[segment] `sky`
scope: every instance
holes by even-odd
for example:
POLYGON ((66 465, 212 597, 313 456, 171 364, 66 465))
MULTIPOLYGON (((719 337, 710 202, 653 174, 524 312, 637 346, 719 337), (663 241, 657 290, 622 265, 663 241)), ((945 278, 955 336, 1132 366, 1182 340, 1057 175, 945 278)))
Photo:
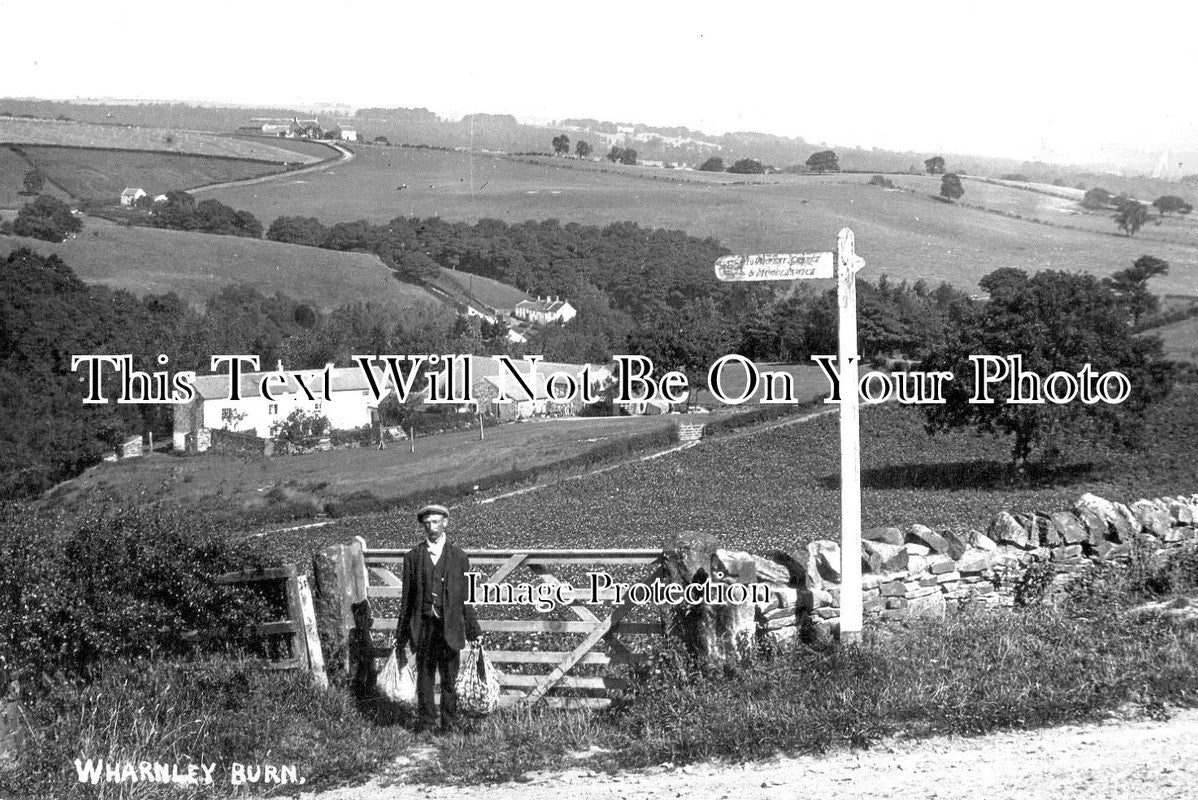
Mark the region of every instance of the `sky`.
POLYGON ((1120 150, 1198 150, 1198 109, 1190 89, 1195 12, 1172 0, 1150 4, 1053 2, 758 2, 474 2, 250 0, 193 3, 0 0, 0 23, 10 34, 0 46, 0 96, 230 102, 239 104, 425 107, 446 118, 475 112, 512 114, 523 121, 538 122, 574 117, 688 127, 710 133, 753 130, 832 144, 1078 162, 1102 161, 1120 150))

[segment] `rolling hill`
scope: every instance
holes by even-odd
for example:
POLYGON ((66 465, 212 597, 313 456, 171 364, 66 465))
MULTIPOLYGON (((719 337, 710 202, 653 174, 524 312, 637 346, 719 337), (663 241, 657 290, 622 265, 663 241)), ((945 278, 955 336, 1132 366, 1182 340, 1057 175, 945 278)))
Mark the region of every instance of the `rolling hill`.
POLYGON ((266 142, 223 136, 205 132, 167 128, 146 127, 0 116, 0 143, 141 150, 204 155, 260 160, 281 163, 288 162, 305 164, 319 161, 320 157, 274 146, 266 142))
POLYGON ((193 306, 200 307, 221 287, 233 283, 249 284, 269 296, 278 291, 327 311, 349 302, 374 302, 406 307, 423 302, 440 305, 440 301, 424 290, 397 280, 375 256, 358 253, 339 252, 239 237, 121 226, 90 217, 82 234, 59 245, 20 237, 0 237, 0 258, 22 245, 42 253, 57 253, 84 281, 127 290, 137 295, 174 292, 193 306))
POLYGON ((856 232, 858 251, 866 258, 866 279, 885 273, 894 279, 946 281, 970 290, 981 277, 1001 267, 1084 271, 1104 276, 1125 268, 1146 252, 1172 263, 1172 274, 1152 282, 1157 293, 1198 294, 1198 242, 1187 220, 1167 220, 1159 236, 1151 224, 1136 238, 1116 235, 1114 221, 1096 216, 1085 228, 1079 217, 1052 210, 1066 201, 1017 188, 967 181, 964 202, 979 201, 994 207, 989 211, 935 200, 939 177, 910 175, 902 184, 914 193, 867 186, 868 175, 803 175, 737 176, 599 164, 562 159, 518 160, 490 155, 420 149, 366 147, 352 161, 321 172, 212 192, 222 202, 251 211, 266 224, 280 215, 315 216, 327 224, 363 219, 381 223, 397 216, 440 217, 451 221, 557 219, 563 222, 602 225, 625 220, 713 237, 736 252, 787 252, 832 249, 837 232, 846 225, 856 232), (1007 217, 1030 205, 1030 219, 1007 217))

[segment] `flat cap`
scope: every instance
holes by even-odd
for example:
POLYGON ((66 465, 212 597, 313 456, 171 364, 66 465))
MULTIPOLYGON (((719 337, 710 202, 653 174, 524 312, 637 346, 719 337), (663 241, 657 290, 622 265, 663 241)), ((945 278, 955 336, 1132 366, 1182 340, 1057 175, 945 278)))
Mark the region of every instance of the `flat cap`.
POLYGON ((426 516, 433 514, 439 514, 448 518, 449 514, 448 508, 439 504, 428 504, 419 509, 416 514, 416 518, 418 522, 422 522, 426 516))

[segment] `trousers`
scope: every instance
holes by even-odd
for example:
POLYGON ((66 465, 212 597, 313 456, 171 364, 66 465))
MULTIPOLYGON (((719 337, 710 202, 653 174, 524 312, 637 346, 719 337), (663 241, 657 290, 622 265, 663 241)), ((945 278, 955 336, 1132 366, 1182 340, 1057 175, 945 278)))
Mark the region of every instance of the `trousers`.
POLYGON ((439 673, 441 682, 440 724, 443 729, 450 730, 458 726, 458 707, 455 687, 460 665, 460 652, 449 645, 445 640, 443 619, 425 616, 422 638, 416 649, 416 682, 418 705, 418 727, 429 728, 435 725, 438 717, 435 699, 435 682, 439 673))

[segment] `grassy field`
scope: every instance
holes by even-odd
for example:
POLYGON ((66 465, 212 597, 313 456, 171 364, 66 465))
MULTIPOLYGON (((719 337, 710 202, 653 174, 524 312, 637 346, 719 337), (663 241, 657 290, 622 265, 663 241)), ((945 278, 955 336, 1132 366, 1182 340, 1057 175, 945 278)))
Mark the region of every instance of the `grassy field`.
MULTIPOLYGON (((34 198, 22 194, 24 177, 30 168, 29 162, 8 148, 0 146, 0 209, 17 209, 34 198)), ((42 192, 65 199, 67 195, 48 183, 42 192)))
POLYGON ((299 139, 254 135, 235 134, 228 137, 235 140, 244 141, 256 145, 263 145, 290 153, 296 153, 320 160, 338 157, 339 153, 332 147, 317 140, 299 139))
MULTIPOLYGON (((284 168, 279 164, 269 164, 232 158, 199 157, 194 155, 34 146, 26 146, 21 149, 45 176, 77 198, 88 198, 116 202, 122 190, 127 187, 140 187, 153 196, 177 189, 184 189, 222 181, 235 180, 279 172, 284 168)), ((6 176, 4 190, 9 189, 6 176)))
POLYGON ((39 252, 59 254, 84 281, 128 290, 138 295, 173 292, 198 308, 222 286, 233 283, 246 283, 269 295, 279 291, 328 311, 349 302, 389 303, 403 308, 422 302, 440 305, 438 300, 421 288, 398 281, 376 257, 366 254, 339 252, 246 238, 116 225, 96 218, 88 218, 82 234, 59 245, 20 237, 0 237, 0 258, 22 245, 39 252))
POLYGON ((97 493, 114 492, 132 497, 142 490, 153 490, 165 498, 184 502, 213 501, 236 507, 256 508, 264 505, 263 494, 279 485, 293 494, 325 501, 365 491, 384 501, 461 483, 481 482, 516 468, 534 469, 570 458, 631 435, 668 430, 677 420, 659 416, 574 419, 503 425, 488 429, 482 442, 476 430, 417 438, 413 454, 409 442, 394 442, 381 452, 373 448, 337 449, 328 452, 272 458, 236 458, 214 455, 186 458, 161 456, 100 465, 61 487, 55 496, 63 504, 97 493))
POLYGON ((1191 318, 1174 323, 1149 331, 1149 333, 1160 336, 1164 343, 1165 352, 1168 358, 1175 360, 1198 365, 1198 317, 1191 318))
MULTIPOLYGON (((1115 223, 1113 210, 1096 211, 1082 208, 1080 202, 1083 193, 1076 189, 1040 184, 1009 182, 994 183, 964 177, 965 195, 959 202, 1063 226, 1070 226, 1106 236, 1122 236, 1115 223)), ((1151 219, 1134 237, 1136 241, 1148 243, 1155 247, 1177 242, 1198 246, 1198 220, 1176 215, 1161 217, 1151 209, 1151 219)), ((916 176, 896 175, 888 177, 896 186, 930 195, 939 194, 940 176, 916 176)), ((1188 192, 1188 188, 1179 191, 1188 192)))
MULTIPOLYGON (((360 219, 382 222, 401 215, 472 221, 488 217, 514 222, 547 218, 598 225, 625 220, 716 238, 736 252, 777 252, 831 249, 840 228, 850 226, 856 234, 858 251, 866 258, 865 279, 885 273, 896 279, 946 281, 969 289, 984 275, 1001 267, 1086 271, 1103 276, 1125 268, 1145 252, 1165 259, 1175 266, 1170 276, 1152 281, 1158 293, 1198 294, 1198 245, 1184 245, 1052 227, 943 203, 932 198, 867 186, 867 175, 809 176, 805 175, 739 176, 612 166, 549 160, 533 164, 478 154, 395 148, 362 148, 353 161, 319 173, 213 192, 219 200, 253 212, 266 223, 281 215, 314 216, 327 223, 360 219), (729 178, 752 178, 756 183, 731 186, 729 178)), ((1040 201, 1041 196, 1023 190, 970 182, 966 189, 1004 197, 1011 208, 1040 201)), ((910 179, 932 190, 932 177, 910 179)))
POLYGON ((148 150, 289 162, 310 163, 321 160, 319 156, 302 154, 262 142, 218 136, 211 133, 175 129, 95 124, 69 121, 0 117, 0 143, 50 145, 148 150))

